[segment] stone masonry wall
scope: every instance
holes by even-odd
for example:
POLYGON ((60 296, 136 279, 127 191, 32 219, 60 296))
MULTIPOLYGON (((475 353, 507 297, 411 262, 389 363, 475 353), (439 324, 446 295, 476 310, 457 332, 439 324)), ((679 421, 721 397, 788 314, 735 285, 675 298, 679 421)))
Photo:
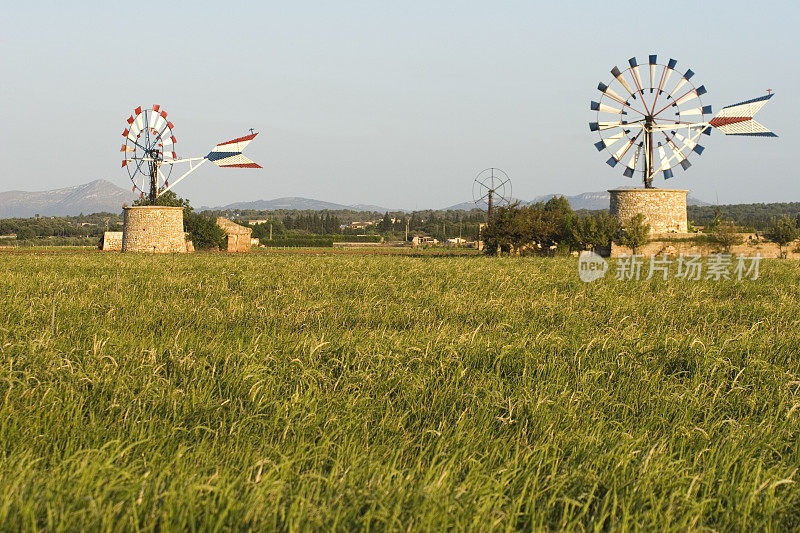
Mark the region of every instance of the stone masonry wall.
POLYGON ((248 252, 251 248, 251 238, 252 230, 251 228, 239 225, 223 217, 218 217, 216 221, 217 225, 223 229, 227 235, 227 252, 248 252))
MULTIPOLYGON (((671 240, 660 240, 658 235, 653 236, 651 241, 637 249, 637 254, 647 257, 652 256, 666 255, 677 256, 681 254, 706 256, 718 253, 724 253, 723 249, 719 246, 711 244, 699 244, 691 239, 698 234, 688 234, 680 235, 673 234, 661 236, 671 240)), ((776 243, 768 242, 761 239, 756 239, 754 235, 746 235, 745 241, 741 244, 733 246, 727 253, 737 256, 752 256, 759 255, 764 258, 780 258, 780 248, 776 243)), ((800 259, 800 241, 796 241, 783 248, 789 259, 800 259)), ((630 248, 612 243, 610 257, 617 257, 631 255, 632 251, 630 248)))
POLYGON ((609 190, 610 196, 610 214, 616 217, 623 224, 638 214, 644 214, 647 223, 651 226, 651 233, 684 233, 688 231, 687 225, 686 190, 651 189, 623 189, 609 190))
POLYGON ((122 251, 123 232, 117 232, 105 231, 102 242, 102 251, 122 251))
POLYGON ((151 206, 124 207, 124 225, 122 243, 122 251, 167 253, 172 252, 187 252, 187 245, 183 228, 183 209, 179 207, 151 206))

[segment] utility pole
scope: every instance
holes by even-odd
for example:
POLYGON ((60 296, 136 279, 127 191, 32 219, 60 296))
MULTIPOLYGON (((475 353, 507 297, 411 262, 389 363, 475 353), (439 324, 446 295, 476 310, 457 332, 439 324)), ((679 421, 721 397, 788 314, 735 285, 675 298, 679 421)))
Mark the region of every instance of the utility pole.
POLYGON ((406 243, 408 241, 409 225, 409 220, 410 219, 406 218, 405 233, 405 239, 406 243))
POLYGON ((270 221, 269 228, 269 239, 271 242, 272 238, 272 221, 270 221))

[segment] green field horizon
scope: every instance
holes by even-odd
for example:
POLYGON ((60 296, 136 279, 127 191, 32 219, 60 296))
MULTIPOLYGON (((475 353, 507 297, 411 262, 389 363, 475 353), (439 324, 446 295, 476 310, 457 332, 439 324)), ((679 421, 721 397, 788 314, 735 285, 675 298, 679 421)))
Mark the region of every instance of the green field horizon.
POLYGON ((0 254, 0 530, 289 530, 796 530, 800 528, 800 262, 764 259, 758 280, 686 281, 672 278, 622 282, 610 275, 591 284, 579 281, 576 258, 413 257, 346 254, 198 254, 154 255, 48 252, 0 254))

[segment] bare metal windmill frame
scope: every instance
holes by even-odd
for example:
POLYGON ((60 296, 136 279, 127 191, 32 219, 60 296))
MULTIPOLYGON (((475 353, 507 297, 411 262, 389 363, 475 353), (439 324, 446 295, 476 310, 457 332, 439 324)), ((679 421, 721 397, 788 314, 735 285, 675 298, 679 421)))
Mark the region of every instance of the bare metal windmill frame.
POLYGON ((473 198, 474 202, 478 207, 482 207, 481 203, 485 201, 487 205, 487 222, 491 220, 493 209, 496 204, 505 205, 510 205, 513 199, 511 181, 507 173, 498 168, 490 167, 480 172, 473 181, 473 198))

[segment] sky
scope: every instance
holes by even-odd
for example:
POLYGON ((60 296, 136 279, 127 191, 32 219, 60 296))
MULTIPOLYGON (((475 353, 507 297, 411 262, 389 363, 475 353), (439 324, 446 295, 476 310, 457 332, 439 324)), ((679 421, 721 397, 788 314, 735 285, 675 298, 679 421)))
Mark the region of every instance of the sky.
POLYGON ((206 164, 174 188, 196 206, 298 196, 345 204, 368 204, 407 209, 439 208, 472 199, 472 179, 486 167, 501 167, 512 179, 514 197, 526 200, 548 193, 575 194, 641 183, 608 166, 592 144, 598 140, 587 124, 595 119, 588 102, 598 98, 597 83, 610 81, 609 69, 635 55, 642 63, 650 53, 679 60, 679 69, 690 67, 708 90, 702 103, 719 108, 774 91, 776 95, 756 118, 779 135, 777 139, 712 135, 688 172, 677 170, 672 180, 655 179, 655 186, 690 189, 692 195, 713 204, 800 201, 800 184, 794 163, 800 142, 800 70, 795 67, 800 49, 800 2, 604 2, 473 1, 335 2, 297 0, 290 2, 8 2, 0 19, 0 157, 0 189, 33 191, 72 186, 103 177, 122 187, 131 187, 119 153, 125 121, 135 107, 160 104, 174 121, 178 156, 204 156, 216 143, 246 134, 253 127, 261 134, 244 152, 264 169, 224 169, 206 164))

